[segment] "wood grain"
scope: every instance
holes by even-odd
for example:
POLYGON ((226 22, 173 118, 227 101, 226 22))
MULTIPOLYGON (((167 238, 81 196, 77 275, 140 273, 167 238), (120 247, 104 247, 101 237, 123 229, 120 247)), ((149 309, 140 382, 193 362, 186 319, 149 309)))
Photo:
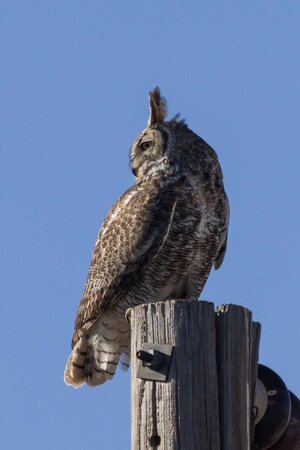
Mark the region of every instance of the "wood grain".
POLYGON ((253 429, 251 411, 252 400, 256 378, 260 325, 252 323, 252 314, 248 309, 234 305, 224 305, 215 312, 213 303, 194 300, 172 300, 170 301, 140 305, 130 310, 132 362, 131 376, 132 424, 132 450, 250 450, 253 429), (137 377, 138 360, 135 355, 145 342, 159 344, 170 344, 174 346, 168 378, 166 382, 146 380, 137 377))

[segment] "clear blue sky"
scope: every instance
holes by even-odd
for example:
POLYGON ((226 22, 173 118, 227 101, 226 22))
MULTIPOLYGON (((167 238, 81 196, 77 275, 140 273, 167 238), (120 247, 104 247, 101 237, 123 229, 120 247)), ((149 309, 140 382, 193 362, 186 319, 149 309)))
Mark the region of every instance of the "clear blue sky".
POLYGON ((1 230, 1 439, 3 447, 11 450, 24 449, 118 450, 130 448, 130 379, 120 371, 113 381, 99 388, 74 390, 63 385, 63 370, 69 351, 75 313, 83 288, 96 235, 101 223, 112 203, 133 181, 129 168, 128 150, 136 135, 145 127, 148 116, 148 91, 158 84, 168 101, 170 114, 181 113, 192 129, 211 144, 219 154, 231 207, 230 239, 226 258, 221 270, 212 273, 201 298, 220 303, 238 303, 250 308, 256 320, 262 322, 261 361, 278 372, 293 391, 300 396, 299 255, 300 99, 300 4, 298 0, 206 1, 153 1, 3 0, 0 6, 1 72, 0 168, 1 230))

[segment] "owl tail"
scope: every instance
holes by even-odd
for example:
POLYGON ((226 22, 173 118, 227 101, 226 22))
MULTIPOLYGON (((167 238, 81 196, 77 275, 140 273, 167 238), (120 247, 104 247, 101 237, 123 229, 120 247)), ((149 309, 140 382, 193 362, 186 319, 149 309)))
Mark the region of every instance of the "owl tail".
POLYGON ((72 351, 67 363, 64 374, 64 379, 65 383, 74 387, 79 387, 85 383, 91 386, 99 385, 112 378, 120 361, 125 371, 129 366, 130 355, 129 350, 129 326, 125 320, 116 320, 104 315, 97 321, 89 331, 89 336, 82 336, 76 344, 72 351))

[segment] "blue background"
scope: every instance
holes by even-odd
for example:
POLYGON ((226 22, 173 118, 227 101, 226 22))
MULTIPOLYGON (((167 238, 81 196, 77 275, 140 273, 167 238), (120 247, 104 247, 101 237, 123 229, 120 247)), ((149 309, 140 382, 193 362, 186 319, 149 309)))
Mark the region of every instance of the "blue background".
POLYGON ((138 133, 145 127, 148 116, 148 91, 158 84, 168 101, 170 115, 180 112, 191 128, 212 145, 219 154, 231 207, 230 239, 226 258, 221 269, 212 273, 201 297, 217 304, 234 303, 249 307, 262 326, 260 360, 277 371, 296 394, 300 394, 299 264, 300 82, 300 1, 255 0, 247 1, 108 1, 3 0, 0 5, 1 71, 0 165, 1 237, 1 438, 4 449, 125 449, 130 447, 130 376, 119 371, 114 380, 98 388, 73 390, 63 384, 63 370, 69 351, 75 313, 84 284, 97 232, 110 206, 133 181, 129 168, 128 149, 138 133))

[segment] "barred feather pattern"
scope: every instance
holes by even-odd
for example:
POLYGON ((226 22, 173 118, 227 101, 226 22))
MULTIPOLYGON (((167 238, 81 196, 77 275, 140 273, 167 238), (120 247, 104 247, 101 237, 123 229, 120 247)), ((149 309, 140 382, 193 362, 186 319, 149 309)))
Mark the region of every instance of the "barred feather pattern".
POLYGON ((129 340, 129 327, 127 322, 123 319, 118 320, 110 314, 101 316, 91 328, 88 334, 81 337, 74 347, 68 361, 65 372, 65 383, 79 388, 84 383, 91 386, 99 385, 112 378, 115 372, 120 359, 121 358, 122 367, 127 370, 129 366, 130 356, 130 352, 128 344, 129 340))

